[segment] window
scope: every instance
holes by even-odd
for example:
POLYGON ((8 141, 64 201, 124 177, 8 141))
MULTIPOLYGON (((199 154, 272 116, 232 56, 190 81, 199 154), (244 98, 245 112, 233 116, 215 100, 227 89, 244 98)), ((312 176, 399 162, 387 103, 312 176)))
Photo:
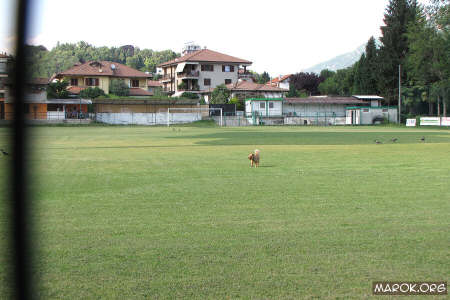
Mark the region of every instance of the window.
POLYGON ((265 109, 265 102, 260 102, 260 109, 265 109))
POLYGON ((139 80, 131 80, 131 87, 139 87, 139 80))
POLYGON ((225 84, 231 84, 232 82, 232 80, 230 79, 225 79, 225 84))
POLYGON ((78 86, 78 78, 71 78, 70 85, 73 86, 78 86))
POLYGON ((214 71, 214 65, 201 65, 201 71, 214 71))
POLYGON ((365 113, 368 113, 369 111, 369 109, 363 109, 364 114, 365 113))
POLYGON ((234 66, 232 65, 222 65, 222 72, 234 72, 234 66))
POLYGON ((59 104, 48 104, 47 107, 47 111, 62 111, 64 110, 63 105, 59 104))
POLYGON ((99 86, 99 79, 97 78, 86 78, 85 81, 85 85, 88 86, 99 86))
POLYGON ((273 109, 274 107, 274 103, 273 102, 269 102, 269 109, 273 109))
POLYGON ((206 86, 210 86, 211 84, 211 79, 209 79, 205 78, 204 81, 204 85, 206 86))
POLYGON ((384 113, 387 113, 388 111, 388 109, 382 109, 383 114, 384 113))

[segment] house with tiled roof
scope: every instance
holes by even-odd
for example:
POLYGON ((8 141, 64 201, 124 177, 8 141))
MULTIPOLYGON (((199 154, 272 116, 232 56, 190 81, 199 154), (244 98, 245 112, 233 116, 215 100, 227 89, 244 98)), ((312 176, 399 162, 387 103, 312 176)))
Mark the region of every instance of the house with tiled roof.
POLYGON ((275 86, 280 88, 289 89, 290 79, 293 74, 288 74, 286 75, 279 75, 278 77, 274 78, 266 83, 266 85, 275 86))
MULTIPOLYGON (((48 99, 47 94, 47 87, 49 82, 49 78, 30 78, 25 85, 25 92, 23 100, 24 104, 24 117, 28 120, 38 120, 42 121, 53 120, 64 120, 67 118, 76 118, 87 115, 87 105, 93 103, 87 99, 48 99)), ((12 120, 14 116, 14 96, 11 92, 11 84, 10 80, 7 84, 8 86, 3 106, 4 112, 2 117, 7 120, 12 120)))
MULTIPOLYGON (((227 84, 226 86, 229 91, 230 89, 230 98, 235 97, 243 101, 247 98, 282 98, 289 90, 281 88, 264 84, 260 84, 250 81, 240 79, 235 83, 227 84)), ((206 90, 199 92, 204 96, 206 101, 209 101, 210 96, 214 89, 210 88, 209 90, 206 90)))
POLYGON ((68 89, 70 93, 77 95, 82 90, 89 87, 97 87, 103 90, 105 94, 109 94, 109 89, 111 80, 116 79, 121 79, 130 87, 130 96, 150 96, 154 94, 148 91, 148 81, 152 79, 152 75, 147 73, 136 70, 130 67, 116 62, 106 61, 89 61, 82 64, 78 64, 66 70, 55 75, 54 78, 61 80, 63 79, 68 81, 69 85, 68 89))
POLYGON ((155 89, 162 88, 162 83, 160 81, 156 80, 148 80, 147 84, 148 92, 151 92, 153 95, 155 91, 155 89))
POLYGON ((158 65, 163 71, 161 82, 163 86, 164 91, 176 96, 181 94, 186 91, 197 93, 212 89, 221 84, 233 84, 238 82, 239 76, 238 71, 241 66, 245 69, 253 63, 247 60, 235 57, 207 49, 195 50, 197 51, 188 52, 184 55, 180 57, 158 65))
POLYGON ((230 84, 226 86, 231 92, 231 97, 245 98, 254 97, 275 98, 279 98, 284 96, 284 94, 288 92, 288 89, 279 88, 279 87, 262 84, 255 83, 251 81, 240 80, 236 83, 230 84))

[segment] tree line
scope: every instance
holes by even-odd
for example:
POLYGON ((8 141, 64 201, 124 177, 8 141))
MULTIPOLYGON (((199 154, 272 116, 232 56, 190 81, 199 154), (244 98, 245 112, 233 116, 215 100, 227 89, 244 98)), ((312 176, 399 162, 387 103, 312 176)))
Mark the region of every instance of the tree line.
POLYGON ((65 70, 77 63, 83 63, 92 60, 101 60, 117 62, 141 71, 155 73, 157 65, 180 56, 180 54, 171 50, 157 51, 150 49, 141 49, 132 45, 127 45, 119 47, 96 47, 84 41, 74 43, 59 43, 49 51, 43 46, 27 46, 27 57, 30 76, 35 77, 50 77, 54 74, 65 70))
POLYGON ((448 111, 450 84, 450 41, 449 37, 450 21, 450 0, 431 0, 428 6, 419 5, 416 0, 390 0, 384 15, 384 24, 381 28, 380 47, 372 36, 368 41, 365 50, 357 62, 350 67, 336 71, 322 70, 319 75, 312 73, 298 73, 291 77, 291 84, 288 96, 330 95, 347 96, 358 94, 375 95, 380 95, 384 97, 387 105, 398 105, 399 71, 401 76, 401 86, 402 108, 405 117, 421 114, 444 114, 448 111))

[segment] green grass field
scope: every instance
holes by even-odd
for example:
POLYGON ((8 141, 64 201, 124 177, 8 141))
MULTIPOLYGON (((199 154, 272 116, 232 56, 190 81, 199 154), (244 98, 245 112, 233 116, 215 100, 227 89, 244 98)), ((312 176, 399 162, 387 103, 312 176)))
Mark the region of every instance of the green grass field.
MULTIPOLYGON (((450 130, 444 129, 385 127, 251 127, 243 128, 161 127, 106 127, 33 127, 32 132, 34 151, 30 158, 33 177, 32 190, 37 252, 34 273, 39 280, 37 291, 42 299, 297 299, 310 298, 333 299, 358 299, 371 297, 372 280, 449 280, 450 260, 450 130), (246 156, 256 148, 261 149, 261 168, 251 169, 246 156), (374 144, 373 139, 384 141, 381 145, 374 144), (394 136, 400 140, 395 144, 390 141, 394 136)), ((9 257, 5 253, 6 230, 1 226, 2 253, 0 257, 1 293, 7 295, 6 272, 9 257)), ((0 183, 6 188, 8 158, 0 157, 0 183)), ((0 145, 7 147, 8 130, 0 127, 0 145)), ((2 206, 1 223, 5 224, 6 210, 2 206)))

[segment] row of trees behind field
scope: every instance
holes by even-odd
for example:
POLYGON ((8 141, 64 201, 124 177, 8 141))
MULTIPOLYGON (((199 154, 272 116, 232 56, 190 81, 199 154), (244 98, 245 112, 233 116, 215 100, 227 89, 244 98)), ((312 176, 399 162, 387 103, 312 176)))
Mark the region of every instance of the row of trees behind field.
POLYGON ((30 75, 33 77, 49 77, 56 73, 63 71, 71 67, 77 63, 82 63, 92 60, 101 60, 117 62, 141 71, 154 73, 158 64, 175 58, 181 55, 171 50, 157 51, 150 49, 142 49, 131 45, 127 45, 119 47, 96 47, 83 41, 75 43, 59 43, 49 51, 43 46, 27 46, 28 53, 27 57, 29 61, 30 75))
POLYGON ((381 35, 379 46, 373 36, 368 40, 365 51, 357 62, 350 67, 336 71, 322 70, 320 74, 310 73, 298 73, 291 77, 289 96, 320 95, 337 95, 346 96, 358 94, 365 94, 382 95, 390 105, 398 103, 398 78, 400 65, 402 100, 402 109, 404 116, 422 114, 446 114, 449 106, 450 82, 450 41, 449 37, 450 21, 450 7, 449 0, 431 0, 429 5, 425 6, 419 5, 416 0, 391 0, 385 11, 384 20, 385 25, 381 27, 381 35))

